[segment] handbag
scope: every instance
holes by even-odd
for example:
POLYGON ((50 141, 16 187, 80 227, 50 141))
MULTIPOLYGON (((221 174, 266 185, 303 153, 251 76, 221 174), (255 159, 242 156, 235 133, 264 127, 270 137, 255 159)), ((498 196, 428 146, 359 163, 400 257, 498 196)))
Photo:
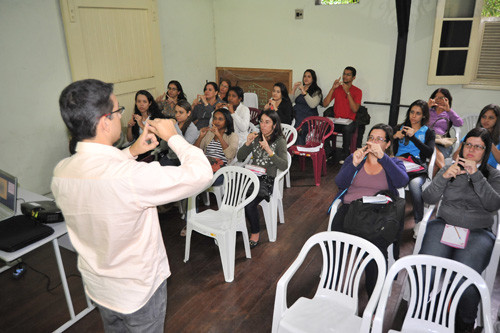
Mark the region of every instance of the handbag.
POLYGON ((441 135, 436 134, 435 137, 435 143, 439 145, 441 145, 447 148, 453 145, 454 145, 457 140, 456 138, 452 138, 441 135))
POLYGON ((343 223, 344 231, 351 234, 370 240, 376 239, 380 236, 390 243, 392 243, 397 240, 402 229, 404 220, 405 206, 405 199, 396 196, 386 189, 377 193, 390 197, 392 201, 385 204, 380 204, 364 203, 362 198, 355 200, 351 202, 343 223))
POLYGON ((361 105, 360 104, 358 111, 356 112, 356 116, 355 121, 360 125, 368 125, 370 122, 371 118, 369 114, 368 113, 367 108, 361 105))

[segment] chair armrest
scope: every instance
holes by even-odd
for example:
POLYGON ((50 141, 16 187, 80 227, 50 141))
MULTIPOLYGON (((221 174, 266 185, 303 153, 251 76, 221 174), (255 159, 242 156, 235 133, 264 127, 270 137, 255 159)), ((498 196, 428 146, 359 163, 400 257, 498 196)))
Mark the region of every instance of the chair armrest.
POLYGON ((341 199, 336 199, 333 203, 331 207, 329 218, 329 222, 327 231, 331 231, 331 228, 334 217, 341 203, 341 199))
POLYGON ((423 238, 425 234, 427 223, 429 221, 436 206, 437 205, 430 205, 428 209, 425 213, 423 218, 420 224, 416 241, 413 254, 417 254, 420 250, 422 243, 423 238))

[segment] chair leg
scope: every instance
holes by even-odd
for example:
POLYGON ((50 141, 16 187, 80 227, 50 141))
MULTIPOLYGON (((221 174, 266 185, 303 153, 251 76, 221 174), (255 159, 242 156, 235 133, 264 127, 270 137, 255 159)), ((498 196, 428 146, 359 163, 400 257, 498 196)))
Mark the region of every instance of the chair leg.
POLYGON ((283 202, 281 198, 277 200, 277 206, 278 210, 279 218, 280 223, 285 223, 284 214, 283 206, 283 202))
POLYGON ((313 162, 313 166, 315 182, 316 186, 320 186, 321 170, 321 165, 322 165, 318 157, 319 157, 319 154, 315 154, 314 156, 311 156, 313 162))
POLYGON ((326 153, 323 151, 321 159, 322 161, 321 166, 322 164, 322 170, 321 168, 322 173, 320 173, 324 176, 326 176, 327 172, 326 163, 326 153))
POLYGON ((277 222, 276 218, 277 216, 275 206, 273 203, 273 198, 271 198, 269 202, 268 202, 264 200, 259 204, 262 208, 266 226, 267 231, 269 240, 271 242, 275 242, 276 240, 276 232, 277 222))
POLYGON ((190 252, 190 244, 192 232, 192 227, 188 224, 186 227, 186 236, 185 251, 185 255, 184 262, 186 262, 189 260, 190 252))
POLYGON ((220 254, 224 276, 226 282, 232 282, 234 279, 235 253, 236 233, 234 229, 226 232, 222 235, 220 235, 215 239, 217 240, 220 254))
POLYGON ((236 232, 241 232, 242 234, 243 239, 246 258, 250 259, 251 257, 251 253, 249 241, 249 236, 246 224, 246 219, 245 221, 244 217, 242 223, 237 226, 237 228, 236 232))
POLYGON ((290 171, 288 171, 285 177, 285 179, 286 187, 289 188, 291 187, 290 175, 290 171))
POLYGON ((210 206, 210 200, 209 193, 210 192, 206 191, 201 194, 203 201, 204 205, 206 206, 210 206))

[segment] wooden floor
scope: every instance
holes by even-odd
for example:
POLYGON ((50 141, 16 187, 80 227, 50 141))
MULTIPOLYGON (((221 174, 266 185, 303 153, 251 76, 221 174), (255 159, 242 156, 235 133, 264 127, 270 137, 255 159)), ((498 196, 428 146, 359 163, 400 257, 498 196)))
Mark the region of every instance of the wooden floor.
MULTIPOLYGON (((279 224, 277 242, 269 243, 264 223, 261 218, 261 244, 252 250, 252 259, 246 259, 241 236, 237 237, 235 276, 234 282, 227 284, 224 280, 218 249, 213 240, 196 233, 193 234, 190 261, 183 263, 185 239, 178 235, 184 224, 175 208, 160 216, 162 230, 172 273, 167 285, 168 295, 165 332, 270 332, 271 328, 276 284, 279 278, 295 258, 305 242, 311 235, 326 230, 328 222, 327 208, 337 190, 333 180, 340 167, 328 165, 328 173, 319 187, 314 186, 311 164, 308 160, 306 171, 302 172, 297 167, 298 161, 294 159, 291 172, 292 188, 285 189, 284 202, 286 224, 279 224)), ((0 274, 0 332, 51 332, 69 319, 68 313, 52 247, 48 244, 24 257, 24 261, 30 268, 19 281, 12 278, 12 270, 0 274), (47 286, 48 280, 42 273, 50 277, 50 286, 47 286)), ((319 278, 321 254, 313 250, 289 285, 288 302, 292 303, 300 296, 310 297, 314 294, 319 278)), ((61 250, 75 309, 77 313, 86 306, 80 277, 76 268, 76 255, 65 249, 61 250)), ((102 332, 103 328, 98 311, 94 310, 70 328, 66 332, 102 332)), ((407 204, 407 215, 402 239, 401 256, 411 254, 414 243, 411 229, 413 225, 411 206, 407 204)), ((399 320, 393 321, 398 299, 398 288, 395 288, 386 317, 386 326, 397 328, 399 320)), ((494 294, 493 309, 497 309, 500 296, 498 290, 494 294)), ((367 297, 363 293, 360 304, 363 309, 367 297)))

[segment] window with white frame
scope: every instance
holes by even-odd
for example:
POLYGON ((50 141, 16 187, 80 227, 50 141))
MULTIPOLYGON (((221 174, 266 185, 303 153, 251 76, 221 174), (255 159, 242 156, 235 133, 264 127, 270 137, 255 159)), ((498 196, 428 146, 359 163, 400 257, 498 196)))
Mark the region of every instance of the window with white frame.
POLYGON ((499 55, 500 47, 500 3, 496 0, 438 0, 433 42, 428 77, 428 84, 465 84, 465 87, 491 89, 500 89, 500 59, 499 55))

